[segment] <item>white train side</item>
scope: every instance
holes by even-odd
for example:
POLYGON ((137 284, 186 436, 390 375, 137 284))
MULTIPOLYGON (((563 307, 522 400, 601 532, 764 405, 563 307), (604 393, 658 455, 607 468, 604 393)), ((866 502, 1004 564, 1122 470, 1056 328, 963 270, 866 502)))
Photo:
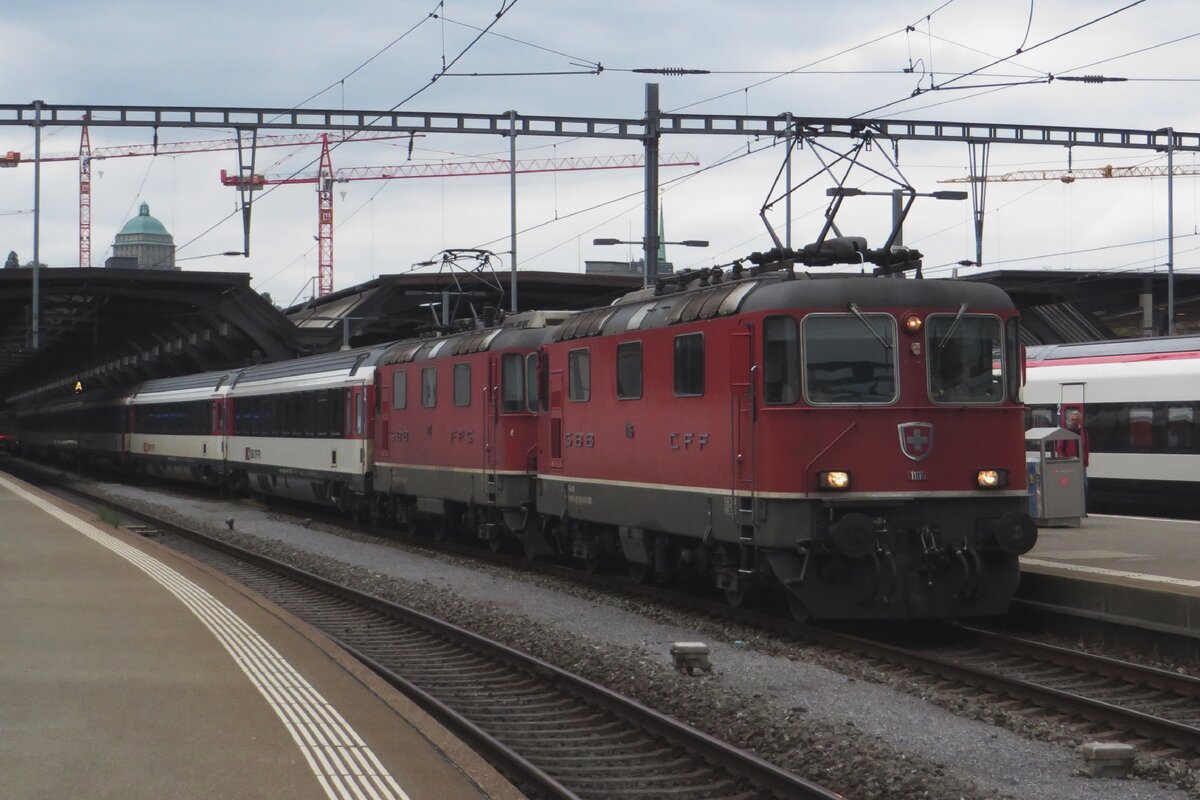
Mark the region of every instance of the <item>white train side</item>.
POLYGON ((1195 493, 1200 487, 1200 337, 1190 336, 1037 347, 1029 349, 1024 400, 1030 411, 1030 426, 1060 424, 1063 410, 1082 406, 1089 453, 1089 500, 1106 508, 1146 511, 1186 511, 1188 506, 1195 508, 1195 493))

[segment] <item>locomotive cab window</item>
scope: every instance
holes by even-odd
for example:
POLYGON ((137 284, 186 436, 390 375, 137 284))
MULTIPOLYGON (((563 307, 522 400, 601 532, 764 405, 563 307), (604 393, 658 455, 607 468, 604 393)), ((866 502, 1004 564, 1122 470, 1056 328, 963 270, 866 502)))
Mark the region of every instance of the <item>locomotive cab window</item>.
POLYGON ((705 382, 704 361, 704 338, 701 332, 674 337, 674 388, 676 396, 696 396, 703 395, 705 382))
POLYGON ((885 314, 818 314, 806 317, 802 324, 804 353, 804 390, 808 402, 815 404, 888 404, 897 399, 896 332, 894 318, 885 314))
POLYGON ((586 401, 590 399, 590 351, 586 349, 578 349, 569 351, 568 358, 569 390, 568 395, 571 401, 586 401))
POLYGON ((930 394, 935 403, 999 403, 1005 398, 1005 383, 1003 375, 1005 340, 999 319, 991 316, 952 314, 929 315, 927 326, 927 344, 930 394))
POLYGON ((763 326, 763 401, 768 404, 793 404, 799 397, 800 384, 799 367, 799 342, 796 321, 792 317, 774 316, 765 319, 763 326))
POLYGON ((453 393, 455 406, 469 406, 471 395, 471 364, 463 363, 454 364, 453 373, 453 393))
POLYGON ((436 394, 437 376, 436 367, 428 367, 421 370, 421 406, 427 408, 431 408, 436 406, 436 394))
POLYGON ((525 406, 524 392, 525 388, 525 362, 520 353, 509 353, 502 356, 501 365, 501 394, 500 411, 510 413, 523 411, 525 406))
POLYGON ((616 353, 617 397, 621 399, 638 399, 642 397, 643 376, 642 345, 640 341, 619 343, 616 353))

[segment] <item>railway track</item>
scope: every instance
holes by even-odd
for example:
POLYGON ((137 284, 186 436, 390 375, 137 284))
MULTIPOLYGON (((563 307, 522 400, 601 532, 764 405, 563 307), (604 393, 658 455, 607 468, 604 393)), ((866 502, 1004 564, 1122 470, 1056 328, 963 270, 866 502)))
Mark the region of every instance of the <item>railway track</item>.
MULTIPOLYGON (((724 602, 584 571, 551 562, 530 562, 526 559, 454 542, 410 536, 406 541, 438 551, 561 578, 626 597, 650 599, 657 607, 669 607, 724 623, 733 622, 780 638, 850 653, 890 669, 900 668, 943 689, 970 689, 977 697, 988 698, 1010 712, 1049 718, 1066 727, 1073 727, 1089 739, 1104 738, 1137 743, 1140 751, 1193 762, 1200 760, 1200 679, 1186 675, 1039 642, 1017 636, 961 624, 933 624, 916 633, 926 643, 918 648, 893 644, 891 635, 874 637, 814 626, 799 626, 785 616, 729 606, 724 602)), ((364 525, 357 528, 362 533, 380 533, 364 525)))
MULTIPOLYGON (((416 611, 371 596, 210 537, 125 507, 117 510, 141 521, 124 527, 161 542, 219 570, 325 632, 493 762, 532 797, 589 800, 675 798, 702 800, 757 800, 761 798, 832 800, 841 796, 569 672, 416 611)), ((88 495, 91 500, 113 508, 113 501, 88 495)))
POLYGON ((1200 678, 963 625, 955 626, 956 641, 931 653, 919 654, 926 665, 920 669, 937 671, 942 675, 1076 718, 1107 725, 1113 734, 1135 736, 1144 747, 1156 749, 1163 755, 1192 759, 1200 757, 1200 678), (1163 751, 1163 744, 1174 751, 1163 751))

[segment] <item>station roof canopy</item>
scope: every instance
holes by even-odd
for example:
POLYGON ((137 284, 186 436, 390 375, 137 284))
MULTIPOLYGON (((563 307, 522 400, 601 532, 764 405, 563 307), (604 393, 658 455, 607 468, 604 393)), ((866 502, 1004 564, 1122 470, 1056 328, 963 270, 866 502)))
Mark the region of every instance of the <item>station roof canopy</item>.
MULTIPOLYGON (((302 337, 324 337, 330 348, 344 343, 359 346, 415 336, 437 323, 446 305, 451 319, 484 318, 489 308, 507 311, 511 308, 511 272, 505 271, 483 274, 443 271, 381 276, 365 283, 285 309, 284 315, 299 328, 302 337)), ((608 275, 518 270, 518 310, 576 310, 605 305, 643 286, 639 275, 608 275)))
MULTIPOLYGON (((71 394, 78 380, 84 391, 127 388, 145 380, 248 365, 417 336, 440 321, 444 307, 453 319, 487 318, 494 309, 510 309, 510 272, 474 275, 444 270, 388 275, 279 311, 250 287, 250 277, 243 273, 120 269, 40 268, 39 348, 32 349, 30 339, 32 272, 29 268, 0 269, 0 407, 71 394)), ((1138 295, 1152 293, 1156 313, 1165 303, 1165 275, 1006 270, 972 275, 970 279, 994 283, 1008 291, 1021 311, 1029 344, 1097 340, 1126 335, 1142 322, 1138 295)), ((576 310, 606 305, 642 285, 638 275, 519 271, 519 310, 576 310)), ((1200 317, 1200 275, 1176 275, 1176 293, 1181 331, 1193 329, 1200 317)))
MULTIPOLYGON (((1062 270, 1015 270, 1008 269, 966 275, 967 279, 995 284, 1007 292, 1021 311, 1023 332, 1030 344, 1052 344, 1144 336, 1142 299, 1147 297, 1153 309, 1151 324, 1156 335, 1165 335, 1168 277, 1166 271, 1136 272, 1062 270)), ((1176 270, 1174 277, 1175 307, 1178 333, 1200 332, 1200 275, 1176 270)))
POLYGON ((31 331, 33 270, 29 268, 0 269, 0 405, 72 393, 78 381, 84 391, 129 386, 151 378, 164 377, 294 357, 305 350, 293 325, 263 297, 249 287, 249 275, 242 273, 95 268, 39 268, 39 347, 32 348, 31 331))

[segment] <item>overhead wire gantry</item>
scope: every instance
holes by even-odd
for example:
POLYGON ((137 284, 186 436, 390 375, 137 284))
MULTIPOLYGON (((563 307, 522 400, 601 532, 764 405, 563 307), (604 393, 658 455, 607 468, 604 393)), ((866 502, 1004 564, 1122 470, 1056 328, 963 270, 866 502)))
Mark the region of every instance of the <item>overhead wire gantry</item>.
MULTIPOLYGON (((663 135, 723 135, 769 137, 791 144, 794 139, 839 138, 857 140, 867 137, 897 147, 900 141, 964 142, 973 147, 995 144, 1020 144, 1164 151, 1170 156, 1177 151, 1200 152, 1200 133, 1163 128, 1152 130, 1105 127, 1060 126, 920 120, 814 117, 789 112, 774 115, 686 114, 661 111, 657 84, 647 83, 643 118, 524 115, 514 111, 492 113, 373 110, 54 104, 37 101, 21 104, 0 104, 0 127, 33 127, 39 154, 41 127, 140 127, 156 129, 224 128, 239 132, 278 130, 340 131, 348 138, 370 132, 467 134, 509 137, 514 150, 517 136, 635 140, 645 146, 645 224, 643 247, 648 281, 657 273, 658 145, 663 135)), ((37 268, 34 273, 33 345, 37 346, 37 268)), ((1173 282, 1168 277, 1169 326, 1174 324, 1173 282)), ((35 212, 39 195, 35 179, 35 212)), ((514 302, 516 273, 513 269, 514 302)))

